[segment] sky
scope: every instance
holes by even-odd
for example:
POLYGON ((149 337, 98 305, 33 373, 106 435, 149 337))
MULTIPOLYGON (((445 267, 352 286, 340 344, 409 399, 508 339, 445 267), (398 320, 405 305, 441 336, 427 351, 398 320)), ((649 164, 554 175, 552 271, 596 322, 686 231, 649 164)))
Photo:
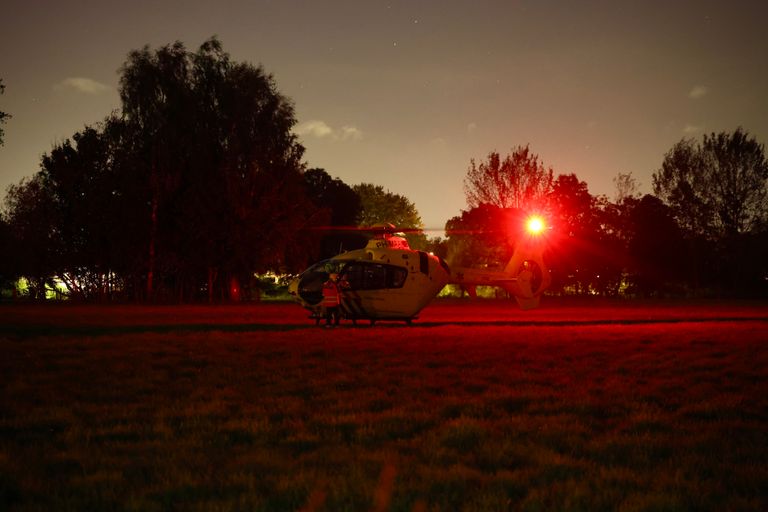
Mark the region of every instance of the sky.
POLYGON ((705 133, 732 131, 741 126, 764 145, 768 140, 768 1, 618 1, 495 1, 367 1, 221 0, 217 2, 156 0, 43 2, 6 0, 0 10, 0 75, 7 90, 0 98, 0 110, 14 116, 5 122, 5 143, 0 149, 0 192, 39 170, 41 156, 87 126, 94 125, 121 106, 118 94, 119 70, 131 50, 182 41, 192 52, 215 34, 233 60, 261 65, 274 76, 278 90, 293 101, 297 122, 294 129, 305 149, 307 167, 319 167, 348 184, 373 183, 413 200, 426 227, 442 228, 447 220, 467 208, 462 184, 471 160, 482 161, 493 150, 505 155, 525 144, 558 174, 573 173, 588 184, 591 193, 614 197, 617 173, 632 173, 642 194, 652 192, 652 177, 673 145, 685 137, 701 140, 705 133))

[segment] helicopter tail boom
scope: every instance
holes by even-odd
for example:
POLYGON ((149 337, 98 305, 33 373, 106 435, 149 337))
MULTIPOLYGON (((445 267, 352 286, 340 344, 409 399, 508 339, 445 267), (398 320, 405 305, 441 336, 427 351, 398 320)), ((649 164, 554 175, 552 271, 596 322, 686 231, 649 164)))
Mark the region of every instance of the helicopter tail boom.
POLYGON ((514 296, 522 309, 531 309, 538 306, 540 297, 551 281, 549 273, 542 256, 542 243, 538 238, 528 237, 518 243, 512 256, 503 271, 491 271, 482 269, 464 268, 452 269, 449 282, 463 287, 472 297, 476 297, 476 286, 498 286, 514 296))

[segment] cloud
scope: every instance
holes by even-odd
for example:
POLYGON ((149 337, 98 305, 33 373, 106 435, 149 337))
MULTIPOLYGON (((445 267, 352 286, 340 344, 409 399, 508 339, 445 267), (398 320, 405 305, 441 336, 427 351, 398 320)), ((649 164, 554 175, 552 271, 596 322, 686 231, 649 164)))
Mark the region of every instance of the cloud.
POLYGON ((298 135, 303 136, 309 136, 317 138, 328 138, 332 140, 360 140, 364 137, 362 131, 357 127, 350 125, 345 125, 338 129, 332 127, 322 120, 312 120, 297 124, 293 131, 298 135))
POLYGON ((310 135, 319 138, 324 138, 333 134, 332 128, 323 121, 317 120, 311 120, 297 125, 294 129, 294 132, 299 135, 310 135))
POLYGON ((703 97, 709 93, 708 88, 703 85, 695 85, 691 90, 688 95, 689 98, 694 100, 699 99, 703 97))
POLYGON ((684 128, 683 129, 683 133, 686 134, 693 134, 701 132, 704 130, 704 126, 698 125, 686 124, 684 128))
POLYGON ((471 122, 467 125, 466 129, 469 134, 473 133, 477 130, 478 126, 475 122, 471 122))
POLYGON ((362 132, 358 128, 353 126, 346 125, 341 128, 341 140, 358 140, 362 139, 362 132))
POLYGON ((86 94, 91 94, 93 95, 105 92, 111 89, 110 87, 92 79, 83 77, 68 77, 54 86, 54 89, 59 90, 63 90, 67 89, 72 90, 86 94))

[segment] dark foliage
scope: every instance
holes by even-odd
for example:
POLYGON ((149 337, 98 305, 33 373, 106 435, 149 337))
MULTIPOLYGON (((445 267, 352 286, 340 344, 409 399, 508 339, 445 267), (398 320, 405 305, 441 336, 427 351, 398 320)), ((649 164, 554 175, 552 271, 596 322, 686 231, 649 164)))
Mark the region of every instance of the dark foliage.
MULTIPOLYGON (((4 142, 4 131, 2 126, 11 115, 5 112, 0 111, 0 146, 2 146, 4 142)), ((5 87, 2 82, 2 79, 0 79, 0 95, 4 94, 5 87)))
POLYGON ((680 236, 684 241, 686 274, 687 282, 696 288, 705 288, 714 293, 732 295, 758 295, 766 292, 768 284, 766 265, 766 238, 768 234, 768 167, 763 146, 741 128, 731 133, 723 132, 704 136, 701 144, 689 139, 680 140, 665 156, 662 166, 653 176, 655 194, 669 207, 680 228, 680 236))
POLYGON ((553 172, 551 168, 546 168, 537 155, 530 151, 528 145, 515 148, 511 154, 502 159, 498 152, 490 152, 486 161, 476 162, 472 159, 464 182, 465 195, 470 208, 477 207, 484 203, 506 208, 541 209, 547 195, 551 190, 553 182, 553 172))
POLYGON ((502 267, 511 256, 514 249, 514 243, 524 222, 525 214, 522 210, 511 208, 502 208, 496 205, 482 203, 478 206, 461 212, 461 215, 453 218, 446 223, 446 230, 448 237, 448 261, 453 265, 464 267, 478 266, 497 267, 502 267))
MULTIPOLYGON (((42 156, 41 172, 8 189, 0 225, 0 284, 6 286, 23 276, 28 280, 30 298, 42 298, 54 275, 63 280, 74 298, 89 300, 123 299, 173 301, 240 299, 258 296, 260 284, 254 273, 300 271, 312 261, 365 245, 365 237, 306 229, 313 226, 346 226, 391 223, 404 228, 424 228, 415 205, 406 197, 365 182, 352 188, 321 169, 304 170, 303 149, 291 130, 295 122, 292 102, 278 92, 273 78, 260 67, 232 62, 214 37, 192 54, 180 42, 153 50, 145 48, 131 52, 121 70, 120 93, 124 108, 93 127, 87 127, 42 156)), ((411 247, 433 251, 458 266, 502 267, 511 255, 529 213, 544 213, 548 219, 546 260, 550 267, 553 293, 646 296, 765 296, 768 291, 768 169, 763 146, 740 127, 736 132, 705 135, 701 144, 683 139, 669 151, 654 178, 655 196, 636 197, 636 184, 630 174, 618 174, 616 202, 590 194, 587 184, 572 174, 554 175, 526 145, 504 158, 494 151, 479 165, 472 161, 464 183, 469 209, 446 223, 447 240, 429 240, 422 234, 408 234, 411 247)), ((0 124, 8 116, 0 111, 0 124)))
MULTIPOLYGON (((304 174, 305 186, 309 197, 315 206, 320 209, 317 215, 318 224, 330 226, 357 226, 362 213, 362 206, 360 197, 353 189, 338 178, 333 178, 323 169, 316 168, 307 170, 304 174)), ((320 258, 324 259, 329 258, 344 250, 348 250, 365 247, 366 239, 364 235, 336 232, 331 229, 324 233, 319 233, 321 241, 320 258)))
POLYGON ((120 91, 123 112, 78 133, 43 157, 41 171, 32 179, 11 188, 5 203, 13 241, 19 248, 14 273, 26 276, 60 276, 74 296, 89 299, 118 296, 145 300, 238 299, 258 291, 249 289, 255 271, 301 269, 312 255, 300 233, 313 219, 318 209, 307 196, 301 159, 304 150, 290 130, 295 123, 292 103, 277 91, 273 78, 260 67, 232 62, 214 37, 192 54, 180 42, 153 50, 147 47, 131 52, 121 70, 120 91))
POLYGON ((768 221, 768 163, 765 158, 764 147, 740 127, 735 132, 704 135, 701 145, 690 139, 682 139, 666 155, 661 169, 653 175, 654 193, 674 209, 675 214, 682 227, 694 234, 715 239, 765 229, 768 221))
MULTIPOLYGON (((354 192, 360 197, 361 211, 359 219, 359 226, 371 226, 388 223, 402 228, 423 229, 424 226, 414 203, 404 196, 387 190, 382 186, 369 183, 361 183, 353 187, 354 192)), ((426 247, 427 240, 425 235, 420 233, 407 233, 406 238, 412 248, 422 249, 426 247)))

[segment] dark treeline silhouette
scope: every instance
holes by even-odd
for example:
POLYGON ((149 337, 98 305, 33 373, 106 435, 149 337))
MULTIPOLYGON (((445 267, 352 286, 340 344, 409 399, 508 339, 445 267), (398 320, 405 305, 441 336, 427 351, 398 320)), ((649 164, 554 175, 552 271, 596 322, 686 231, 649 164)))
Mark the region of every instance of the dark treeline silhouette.
MULTIPOLYGON (((348 185, 321 169, 305 169, 303 148, 291 130, 296 122, 292 102, 278 92, 273 78, 260 67, 233 61, 214 37, 191 53, 181 43, 132 51, 119 72, 122 108, 94 127, 87 127, 43 156, 40 171, 8 189, 0 222, 0 288, 13 291, 18 278, 26 278, 29 298, 42 298, 55 279, 65 284, 69 297, 82 300, 211 301, 250 299, 259 294, 256 274, 268 271, 282 273, 299 272, 311 262, 366 243, 363 237, 343 232, 327 234, 312 227, 392 222, 404 227, 423 227, 414 203, 375 184, 348 185)), ((768 172, 763 147, 740 128, 736 132, 707 135, 701 144, 684 139, 673 147, 654 176, 654 195, 638 196, 632 175, 618 174, 616 199, 590 195, 587 184, 572 174, 555 175, 527 146, 518 146, 506 157, 492 151, 485 162, 471 161, 464 184, 468 208, 446 223, 447 239, 411 236, 412 243, 463 266, 499 266, 507 262, 527 213, 542 212, 549 220, 547 259, 553 273, 552 293, 645 296, 765 296, 768 285, 768 172)))
MULTIPOLYGON (((12 116, 6 112, 0 111, 0 146, 2 146, 4 142, 4 134, 3 125, 6 121, 6 120, 12 116)), ((0 95, 4 94, 5 87, 2 82, 2 78, 0 78, 0 95)))
POLYGON ((504 159, 493 151, 486 162, 471 163, 464 186, 468 204, 474 206, 447 222, 447 258, 460 264, 502 266, 510 257, 516 239, 526 235, 518 230, 530 211, 544 213, 550 223, 546 255, 554 279, 550 293, 638 296, 676 296, 765 297, 768 293, 768 170, 763 147, 740 128, 734 132, 706 135, 701 145, 687 138, 676 144, 664 158, 661 168, 653 175, 655 195, 638 196, 632 176, 619 174, 614 181, 618 189, 615 201, 589 194, 587 184, 572 174, 554 176, 526 147, 518 147, 504 159))
POLYGON ((205 42, 194 54, 178 42, 153 51, 146 47, 130 53, 121 70, 120 89, 123 110, 110 116, 96 127, 88 127, 43 156, 41 171, 7 191, 3 230, 5 241, 3 276, 9 281, 19 276, 27 277, 34 297, 54 275, 64 281, 73 297, 88 299, 117 296, 138 300, 174 300, 237 298, 249 295, 253 273, 269 269, 294 270, 307 265, 304 226, 328 214, 308 198, 301 159, 304 150, 290 130, 295 123, 293 104, 277 91, 273 78, 260 67, 232 62, 215 38, 205 42))

